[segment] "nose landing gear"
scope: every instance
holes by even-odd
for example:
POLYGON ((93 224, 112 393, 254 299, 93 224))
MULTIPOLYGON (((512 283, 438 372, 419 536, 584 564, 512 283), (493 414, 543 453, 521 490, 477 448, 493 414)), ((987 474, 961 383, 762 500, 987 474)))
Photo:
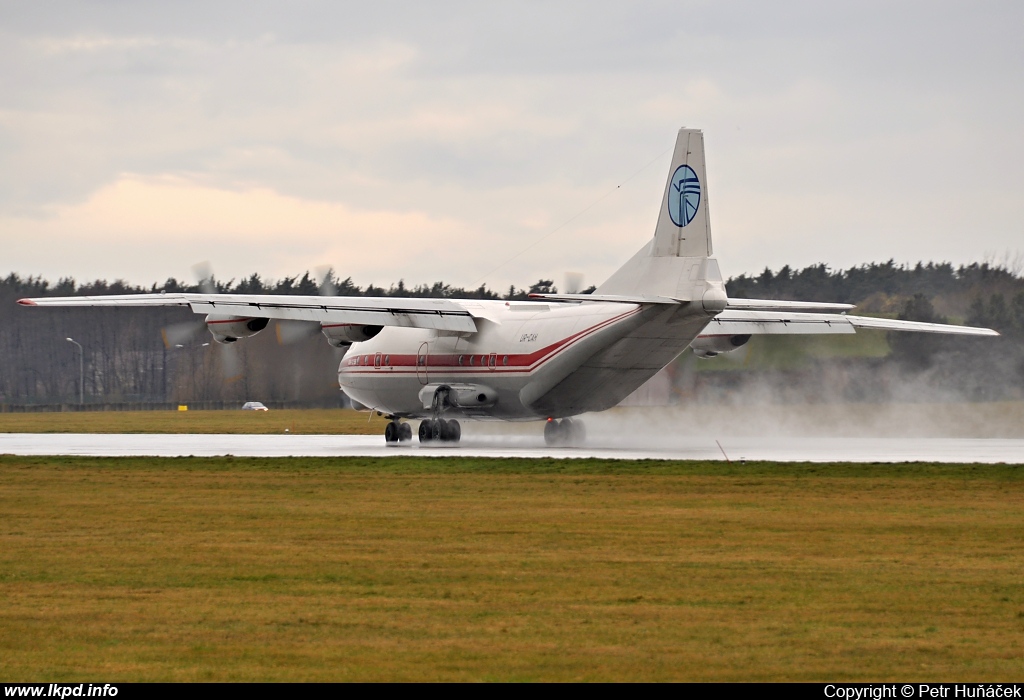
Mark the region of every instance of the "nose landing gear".
POLYGON ((545 424, 544 433, 545 443, 549 446, 581 446, 586 440, 586 431, 582 421, 566 418, 561 420, 549 419, 545 424))

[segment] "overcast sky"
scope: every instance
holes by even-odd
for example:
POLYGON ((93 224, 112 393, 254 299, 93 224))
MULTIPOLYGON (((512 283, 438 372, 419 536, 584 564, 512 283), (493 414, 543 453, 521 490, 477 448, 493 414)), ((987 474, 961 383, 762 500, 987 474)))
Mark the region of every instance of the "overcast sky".
POLYGON ((258 273, 273 279, 328 265, 360 284, 445 282, 501 288, 582 271, 586 284, 600 282, 652 236, 676 130, 684 125, 705 131, 714 250, 726 275, 823 262, 836 269, 883 259, 969 262, 1024 253, 1024 2, 821 3, 633 2, 212 2, 4 2, 0 10, 0 273, 155 283, 170 277, 189 278, 192 264, 208 260, 220 279, 258 273))

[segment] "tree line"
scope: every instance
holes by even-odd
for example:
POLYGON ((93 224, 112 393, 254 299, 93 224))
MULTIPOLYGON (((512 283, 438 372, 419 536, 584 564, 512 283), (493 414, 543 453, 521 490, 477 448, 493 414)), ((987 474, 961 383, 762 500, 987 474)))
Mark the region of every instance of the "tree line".
MULTIPOLYGON (((307 271, 301 275, 266 281, 258 272, 238 280, 222 281, 212 277, 191 283, 169 277, 163 284, 139 286, 120 280, 110 282, 99 280, 79 284, 73 277, 63 278, 54 283, 37 276, 22 277, 14 272, 0 281, 0 287, 4 292, 23 297, 157 293, 194 293, 205 292, 247 294, 314 295, 324 292, 339 296, 441 298, 507 300, 523 300, 533 293, 558 293, 552 280, 542 279, 526 288, 518 288, 513 285, 503 294, 491 290, 485 284, 473 289, 457 287, 441 282, 408 287, 402 279, 386 288, 370 284, 365 287, 356 286, 351 277, 339 279, 333 270, 328 270, 319 281, 307 271)), ((594 286, 582 291, 589 292, 594 291, 594 286)))
MULTIPOLYGON (((338 279, 331 270, 322 281, 308 273, 270 281, 256 274, 237 280, 188 283, 173 278, 147 287, 102 280, 80 283, 70 277, 56 281, 10 273, 0 285, 0 404, 75 403, 82 387, 86 402, 173 402, 262 400, 307 405, 334 405, 341 401, 335 371, 343 353, 314 335, 283 344, 274 327, 229 348, 213 343, 198 317, 182 307, 130 308, 28 309, 14 303, 24 297, 215 291, 222 293, 314 295, 324 291, 343 296, 385 296, 523 300, 531 293, 558 293, 553 280, 542 280, 521 289, 513 285, 503 295, 483 285, 471 290, 440 282, 408 286, 401 280, 387 287, 355 285, 351 277, 338 279), (166 330, 193 324, 195 332, 165 343, 166 330)), ((892 260, 835 271, 823 264, 797 269, 789 267, 731 278, 725 283, 730 297, 830 301, 857 304, 857 313, 925 321, 962 323, 996 328, 1004 338, 953 342, 937 336, 892 334, 890 362, 917 371, 947 365, 955 373, 994 388, 984 396, 991 398, 1019 392, 1024 383, 1024 279, 1011 265, 976 263, 955 267, 948 263, 895 264, 892 260)))

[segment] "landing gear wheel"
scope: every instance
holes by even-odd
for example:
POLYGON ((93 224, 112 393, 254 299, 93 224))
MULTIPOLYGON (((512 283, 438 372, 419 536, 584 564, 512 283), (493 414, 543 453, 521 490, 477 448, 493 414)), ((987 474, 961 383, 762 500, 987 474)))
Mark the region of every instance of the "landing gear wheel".
POLYGON ((582 446, 586 441, 586 431, 584 423, 579 420, 574 420, 572 423, 572 434, 571 443, 575 446, 582 446))
POLYGON ((552 446, 560 445, 562 432, 560 422, 556 420, 550 419, 545 423, 544 432, 545 445, 552 446))
POLYGON ((573 430, 573 425, 571 419, 562 419, 559 423, 559 437, 558 444, 561 446, 568 446, 572 444, 573 430))
POLYGON ((585 442, 586 434, 585 428, 582 421, 566 418, 561 421, 561 426, 563 444, 570 446, 580 446, 585 442))
POLYGON ((390 421, 385 428, 384 434, 386 443, 391 444, 397 443, 400 439, 401 425, 394 421, 390 421))
POLYGON ((585 441, 586 433, 582 422, 567 418, 560 420, 549 419, 545 424, 544 433, 545 443, 549 446, 579 446, 585 441))
POLYGON ((398 439, 402 442, 408 442, 412 440, 412 431, 410 423, 399 423, 399 434, 398 439))
MULTIPOLYGON (((443 442, 449 442, 458 443, 461 438, 461 426, 457 420, 433 419, 424 419, 420 424, 418 434, 420 443, 443 442)), ((411 427, 410 429, 410 440, 411 438, 411 427)))

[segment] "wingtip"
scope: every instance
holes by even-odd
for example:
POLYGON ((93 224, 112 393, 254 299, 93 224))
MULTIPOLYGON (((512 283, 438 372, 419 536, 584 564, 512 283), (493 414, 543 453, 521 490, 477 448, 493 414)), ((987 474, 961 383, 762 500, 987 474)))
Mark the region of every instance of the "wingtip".
POLYGON ((34 300, 27 298, 17 299, 17 304, 24 306, 36 306, 38 305, 34 300))

